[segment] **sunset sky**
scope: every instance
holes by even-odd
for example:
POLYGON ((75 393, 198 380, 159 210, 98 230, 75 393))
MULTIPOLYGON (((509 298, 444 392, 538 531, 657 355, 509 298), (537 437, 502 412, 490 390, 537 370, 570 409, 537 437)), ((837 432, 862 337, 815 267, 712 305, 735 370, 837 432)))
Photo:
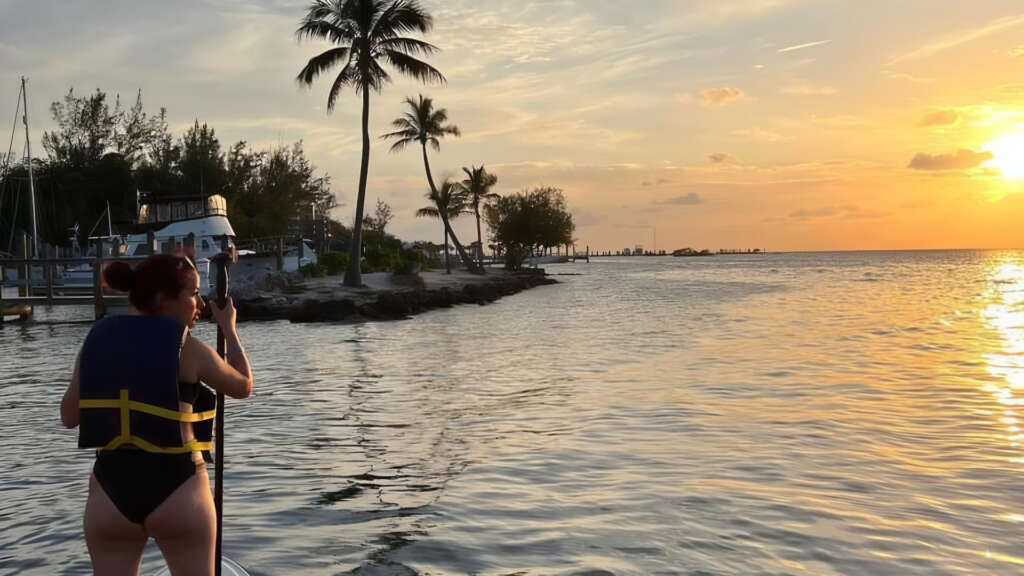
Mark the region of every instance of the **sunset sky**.
MULTIPOLYGON (((443 51, 429 60, 448 77, 445 86, 422 86, 401 78, 371 99, 371 131, 384 134, 406 95, 429 94, 462 130, 462 138, 446 140, 431 159, 435 174, 462 176, 461 167, 482 163, 499 178, 499 194, 541 184, 563 188, 576 217, 578 245, 607 251, 640 245, 669 250, 682 247, 787 250, 983 247, 1024 247, 1024 5, 1018 0, 836 1, 816 0, 646 0, 632 3, 597 0, 424 0, 436 26, 425 38, 443 51)), ((358 177, 360 99, 351 91, 340 98, 335 113, 326 115, 328 78, 305 90, 293 80, 307 59, 328 45, 295 40, 294 31, 305 11, 305 2, 207 1, 36 2, 0 0, 0 132, 7 140, 21 74, 27 75, 35 152, 43 130, 53 128, 48 106, 73 86, 80 94, 99 88, 131 100, 140 87, 148 110, 166 107, 178 135, 197 118, 215 128, 224 148, 242 138, 262 148, 303 139, 309 159, 332 176, 333 189, 345 205, 335 216, 351 222, 358 177)), ((440 241, 440 224, 412 217, 427 186, 419 153, 388 154, 388 143, 374 139, 367 199, 384 198, 397 212, 392 231, 404 238, 440 241)), ((473 226, 468 216, 456 228, 468 243, 473 226)))

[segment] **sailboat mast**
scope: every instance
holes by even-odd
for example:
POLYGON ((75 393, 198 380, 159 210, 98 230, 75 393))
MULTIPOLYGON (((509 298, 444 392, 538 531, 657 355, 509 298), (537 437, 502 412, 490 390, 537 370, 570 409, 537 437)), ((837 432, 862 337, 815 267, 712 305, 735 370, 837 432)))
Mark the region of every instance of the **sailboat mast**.
POLYGON ((34 180, 28 121, 27 100, 26 82, 24 77, 21 78, 22 88, 22 93, 24 109, 23 122, 25 126, 27 158, 27 165, 29 177, 33 238, 33 258, 38 258, 39 252, 39 242, 37 224, 36 201, 34 186, 34 180))
POLYGON ((109 203, 109 199, 106 203, 106 208, 108 223, 108 237, 113 237, 112 230, 112 224, 110 208, 109 203))

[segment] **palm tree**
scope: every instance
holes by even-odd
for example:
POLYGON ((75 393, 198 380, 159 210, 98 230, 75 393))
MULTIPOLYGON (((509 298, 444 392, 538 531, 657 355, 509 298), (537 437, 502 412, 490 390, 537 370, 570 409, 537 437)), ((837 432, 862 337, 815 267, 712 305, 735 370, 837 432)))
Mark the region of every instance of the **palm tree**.
MULTIPOLYGON (((382 138, 395 140, 390 150, 394 152, 402 151, 413 142, 417 142, 421 145, 426 174, 431 193, 437 194, 438 190, 433 180, 427 153, 427 145, 430 144, 438 152, 440 148, 439 139, 447 135, 460 136, 458 127, 447 123, 448 118, 446 109, 434 109, 432 99, 419 94, 418 101, 408 97, 404 101, 408 108, 404 115, 394 120, 391 126, 397 130, 382 136, 382 138)), ((448 237, 450 237, 464 263, 470 271, 477 271, 477 266, 459 242, 446 219, 442 219, 445 226, 445 248, 446 268, 450 269, 447 252, 448 237)))
POLYGON ((481 218, 480 211, 481 201, 485 201, 498 198, 498 194, 489 191, 497 182, 497 176, 487 173, 482 164, 481 167, 462 168, 468 178, 461 183, 468 196, 468 201, 476 217, 478 256, 481 267, 483 266, 483 249, 480 222, 481 218))
POLYGON ((328 113, 332 111, 341 88, 350 87, 362 96, 362 153, 359 184, 349 264, 343 284, 357 287, 362 285, 360 267, 362 240, 362 225, 369 160, 369 98, 371 89, 378 92, 392 79, 381 64, 388 64, 400 73, 424 82, 435 81, 442 83, 446 80, 439 71, 416 57, 432 55, 438 49, 429 43, 401 35, 412 32, 426 33, 432 26, 432 17, 414 0, 314 0, 296 32, 298 39, 322 39, 338 45, 310 59, 296 79, 301 85, 310 86, 319 75, 341 65, 330 90, 327 103, 328 113))
MULTIPOLYGON (((433 188, 426 194, 426 198, 430 201, 430 205, 419 209, 416 213, 416 217, 429 217, 441 219, 445 230, 450 230, 450 220, 467 210, 468 196, 464 188, 459 184, 446 179, 442 183, 440 188, 433 188)), ((447 273, 451 273, 447 252, 447 245, 445 245, 445 262, 447 273)), ((454 244, 459 245, 453 233, 452 237, 454 244)))

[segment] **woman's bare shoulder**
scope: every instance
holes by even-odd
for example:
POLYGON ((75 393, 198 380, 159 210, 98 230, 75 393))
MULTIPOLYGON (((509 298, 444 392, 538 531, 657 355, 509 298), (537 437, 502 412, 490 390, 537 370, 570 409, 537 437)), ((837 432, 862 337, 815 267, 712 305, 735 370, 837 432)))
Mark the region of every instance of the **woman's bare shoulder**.
POLYGON ((196 338, 190 334, 186 338, 182 348, 180 359, 180 364, 182 376, 186 376, 191 380, 196 380, 202 365, 209 361, 210 356, 215 354, 212 348, 203 341, 196 338))

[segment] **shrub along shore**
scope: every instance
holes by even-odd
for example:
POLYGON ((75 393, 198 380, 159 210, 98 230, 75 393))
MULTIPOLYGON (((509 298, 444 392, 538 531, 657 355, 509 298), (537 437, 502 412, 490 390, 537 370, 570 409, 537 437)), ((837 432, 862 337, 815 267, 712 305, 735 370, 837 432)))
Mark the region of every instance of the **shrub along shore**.
POLYGON ((293 275, 277 275, 260 281, 258 289, 251 280, 240 278, 241 286, 232 278, 232 290, 239 321, 286 319, 295 322, 398 320, 433 309, 451 307, 457 304, 484 304, 537 286, 558 283, 541 269, 510 271, 490 268, 482 275, 455 269, 450 275, 440 271, 426 271, 416 274, 371 273, 363 275, 364 288, 343 287, 337 277, 303 278, 293 275))

